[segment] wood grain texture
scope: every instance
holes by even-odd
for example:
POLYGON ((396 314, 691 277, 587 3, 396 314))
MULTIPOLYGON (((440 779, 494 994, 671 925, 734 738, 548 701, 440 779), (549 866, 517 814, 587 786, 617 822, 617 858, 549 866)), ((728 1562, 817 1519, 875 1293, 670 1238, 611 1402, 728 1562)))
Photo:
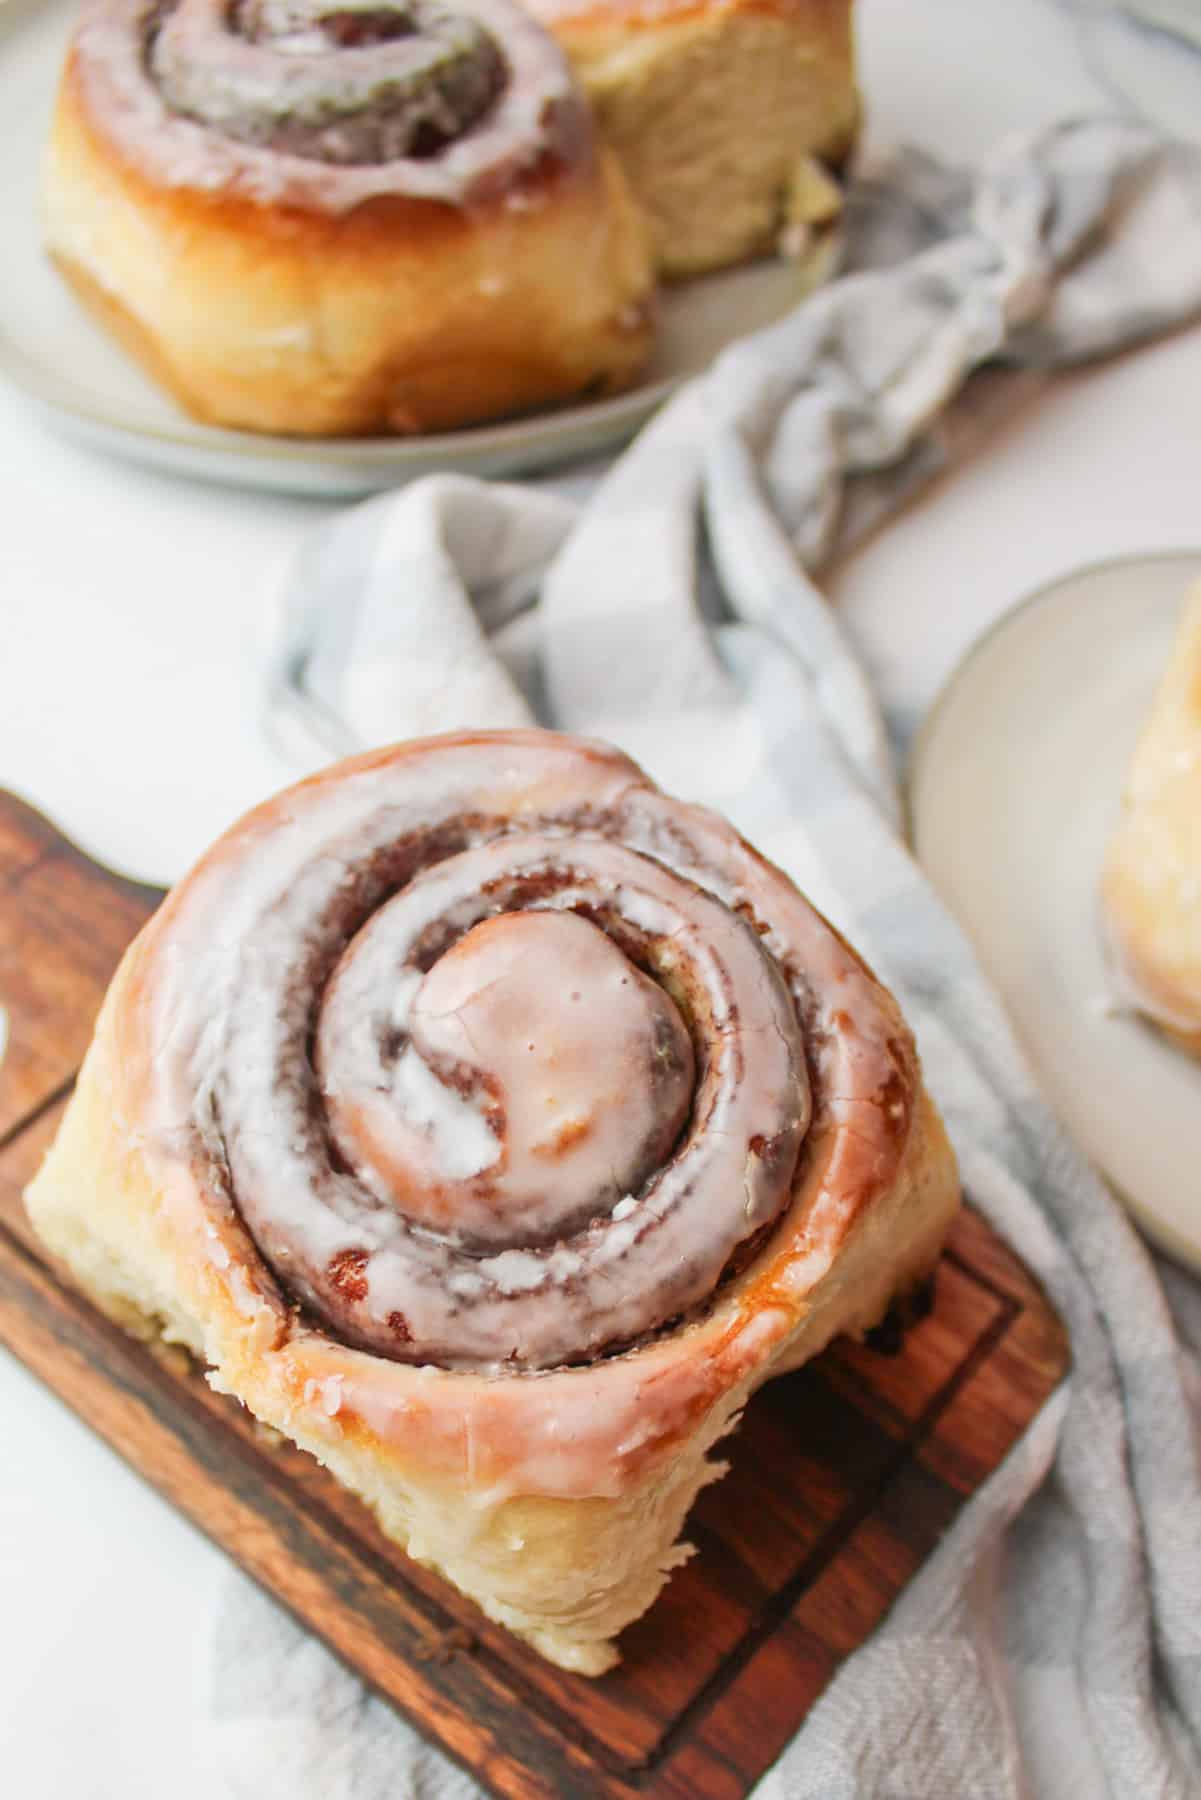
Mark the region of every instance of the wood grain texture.
POLYGON ((894 1356, 847 1343, 759 1392, 729 1448, 731 1474, 703 1492, 688 1525, 699 1554, 675 1575, 651 1612, 623 1635, 620 1668, 594 1683, 547 1665, 384 1538, 371 1516, 305 1454, 272 1441, 235 1402, 214 1395, 184 1355, 129 1338, 75 1292, 31 1233, 19 1198, 53 1133, 108 979, 123 948, 159 897, 93 865, 18 800, 0 794, 0 997, 11 1035, 0 1077, 0 1340, 170 1500, 414 1723, 505 1800, 740 1799, 778 1755, 842 1660, 870 1633, 970 1495, 1001 1460, 1063 1374, 1069 1360, 1061 1327, 1029 1275, 977 1215, 965 1211, 939 1272, 935 1307, 894 1356))

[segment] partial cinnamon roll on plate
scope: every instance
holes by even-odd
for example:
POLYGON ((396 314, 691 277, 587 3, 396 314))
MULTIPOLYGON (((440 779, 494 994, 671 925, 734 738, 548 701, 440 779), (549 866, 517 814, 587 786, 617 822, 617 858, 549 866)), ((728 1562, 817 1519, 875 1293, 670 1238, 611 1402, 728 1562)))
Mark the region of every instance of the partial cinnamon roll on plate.
POLYGON ((220 0, 85 0, 60 86, 45 177, 45 232, 49 252, 80 293, 196 418, 240 430, 322 436, 437 430, 627 386, 647 360, 652 276, 642 222, 616 161, 596 144, 589 113, 556 46, 512 0, 245 0, 232 8, 220 0))
POLYGON ((834 175, 850 153, 859 121, 850 0, 524 0, 564 47, 586 91, 604 139, 618 155, 636 197, 650 218, 657 265, 670 280, 694 276, 771 252, 808 256, 841 211, 841 192, 834 175))
POLYGON ((1201 1213, 1196 1172, 1201 1160, 1201 1068, 1148 1017, 1188 1029, 1178 982, 1187 977, 1190 894, 1182 859, 1195 828, 1195 773, 1178 754, 1191 755, 1191 651, 1183 640, 1174 660, 1183 598, 1201 573, 1201 554, 1183 553, 1116 560, 1068 575, 1013 609, 967 654, 929 716, 915 749, 910 793, 915 851, 973 941, 1032 1060, 1040 1090, 1158 1247, 1201 1270, 1201 1213), (1177 963, 1171 995, 1159 986, 1170 962, 1177 963), (1161 970, 1153 985, 1144 966, 1148 953, 1161 970), (1165 778, 1163 814, 1154 799, 1159 777, 1165 778))
POLYGON ((1195 584, 1183 608, 1177 635, 1126 779, 1119 822, 1109 843, 1101 887, 1104 924, 1117 987, 1136 1009, 1191 1055, 1201 1055, 1201 586, 1195 584))
MULTIPOLYGON (((60 83, 79 15, 78 0, 8 0, 0 9, 0 153, 7 176, 0 186, 0 224, 5 240, 4 279, 0 284, 0 375, 39 409, 49 424, 100 450, 173 472, 244 486, 339 497, 369 493, 435 469, 491 476, 522 474, 617 450, 682 381, 703 372, 725 345, 782 317, 835 268, 838 250, 837 228, 819 227, 797 255, 771 256, 659 290, 649 357, 628 383, 614 379, 603 394, 588 389, 484 423, 432 430, 328 436, 227 428, 195 418, 150 371, 145 334, 101 300, 99 314, 83 303, 46 254, 41 206, 47 126, 57 110, 60 83), (139 345, 132 357, 122 346, 121 331, 133 331, 139 345)), ((612 167, 612 153, 601 144, 600 162, 612 167)), ((302 346, 294 343, 289 354, 300 368, 302 346)))
POLYGON ((385 1531, 553 1662, 589 1675, 611 1667, 622 1627, 644 1612, 688 1550, 680 1540, 691 1501, 725 1467, 711 1456, 757 1385, 812 1358, 839 1332, 863 1333, 930 1274, 960 1201, 954 1162, 896 1003, 833 929, 719 817, 665 796, 628 759, 603 745, 543 732, 467 734, 406 744, 339 764, 260 807, 220 839, 141 932, 116 974, 58 1138, 26 1198, 35 1228, 104 1309, 137 1331, 184 1343, 257 1418, 311 1452, 376 1512, 385 1531))

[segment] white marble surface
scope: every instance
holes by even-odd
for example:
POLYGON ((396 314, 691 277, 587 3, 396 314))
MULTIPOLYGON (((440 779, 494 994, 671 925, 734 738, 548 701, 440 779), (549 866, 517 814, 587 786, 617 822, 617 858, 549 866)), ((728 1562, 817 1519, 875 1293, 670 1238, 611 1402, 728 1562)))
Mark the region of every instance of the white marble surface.
MULTIPOLYGON (((311 503, 190 486, 99 459, 56 438, 5 390, 0 394, 0 780, 31 798, 93 851, 143 877, 170 878, 234 815, 289 775, 257 728, 253 645, 270 570, 318 509, 311 503)), ((219 1557, 12 1361, 0 1353, 0 1594, 0 1791, 19 1800, 186 1800, 218 1794, 192 1740, 219 1557)), ((1201 393, 1201 329, 1062 382, 840 572, 835 591, 873 663, 897 659, 912 694, 929 697, 970 640, 1014 599, 1068 568, 1121 551, 1201 546, 1198 398, 1201 393)), ((1097 0, 860 0, 861 52, 873 134, 970 158, 1011 128, 1104 104, 1117 77, 1133 100, 1177 125, 1201 116, 1201 60, 1156 31, 1134 33, 1097 0)), ((1168 18, 1169 0, 1142 2, 1168 18)))

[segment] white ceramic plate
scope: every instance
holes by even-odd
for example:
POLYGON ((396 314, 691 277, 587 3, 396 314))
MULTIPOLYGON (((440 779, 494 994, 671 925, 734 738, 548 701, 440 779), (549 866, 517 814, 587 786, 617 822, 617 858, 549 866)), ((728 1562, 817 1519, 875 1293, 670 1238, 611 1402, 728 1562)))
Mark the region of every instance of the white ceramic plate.
POLYGON ((136 367, 83 310, 42 254, 37 209, 40 158, 66 43, 76 10, 75 0, 0 0, 0 361, 0 369, 60 425, 101 448, 198 476, 289 491, 345 496, 387 487, 437 468, 492 476, 527 472, 613 449, 632 435, 681 380, 702 370, 725 344, 781 317, 805 294, 807 282, 799 268, 785 261, 769 261, 686 284, 667 293, 662 303, 659 343, 642 384, 628 394, 494 426, 410 439, 339 440, 319 444, 208 428, 192 421, 136 367))
POLYGON ((1065 578, 1009 613, 967 656, 935 705, 917 746, 909 791, 915 852, 975 943, 1060 1116, 1154 1241, 1201 1270, 1201 1067, 1111 1000, 1098 925, 1097 886, 1104 847, 1115 818, 1127 765, 1165 664, 1187 587, 1201 572, 1201 552, 1105 563, 1065 578))

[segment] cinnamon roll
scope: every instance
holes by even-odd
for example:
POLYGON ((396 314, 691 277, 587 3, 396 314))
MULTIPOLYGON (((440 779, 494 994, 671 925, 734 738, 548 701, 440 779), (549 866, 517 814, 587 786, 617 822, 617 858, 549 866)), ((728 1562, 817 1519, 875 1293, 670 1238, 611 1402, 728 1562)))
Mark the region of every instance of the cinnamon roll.
POLYGON ((1121 818, 1108 846, 1102 886, 1103 913, 1113 970, 1123 997, 1189 1053, 1201 1056, 1201 584, 1197 585, 1184 608, 1173 650, 1134 756, 1123 795, 1121 818))
POLYGON ((759 1383, 810 1358, 840 1332, 862 1333, 932 1269, 959 1200, 954 1163, 896 1004, 834 930, 718 816, 668 798, 620 753, 588 741, 533 731, 454 736, 403 745, 340 764, 257 809, 219 841, 142 931, 117 972, 57 1140, 26 1198, 35 1227, 110 1314, 189 1346, 221 1388, 314 1455, 376 1511, 385 1530, 551 1660, 591 1675, 612 1665, 615 1635, 646 1608, 687 1551, 677 1540, 695 1493, 723 1471, 708 1455, 759 1383))
POLYGON ((247 430, 314 435, 427 431, 628 384, 649 352, 651 276, 644 223, 614 158, 596 145, 587 106, 554 42, 512 0, 86 0, 60 86, 44 185, 47 248, 80 292, 197 418, 247 430))
POLYGON ((600 131, 622 162, 632 188, 651 221, 659 270, 670 278, 700 274, 778 248, 816 267, 842 199, 832 173, 845 161, 854 140, 860 112, 855 76, 851 0, 525 0, 530 10, 562 43, 592 104, 600 131))

